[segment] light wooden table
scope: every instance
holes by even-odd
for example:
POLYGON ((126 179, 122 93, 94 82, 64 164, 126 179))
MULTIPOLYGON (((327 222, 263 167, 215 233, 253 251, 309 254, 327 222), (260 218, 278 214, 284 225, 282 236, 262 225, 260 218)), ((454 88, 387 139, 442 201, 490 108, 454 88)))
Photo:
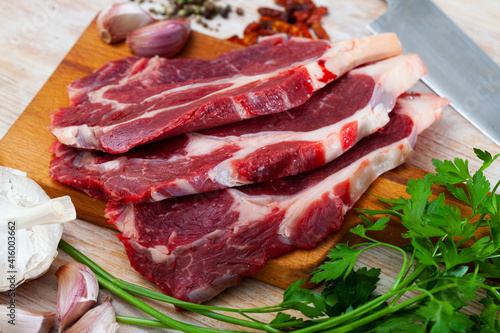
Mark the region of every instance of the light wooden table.
MULTIPOLYGON (((113 0, 84 0, 27 0, 19 2, 3 1, 0 13, 0 50, 0 139, 4 135, 29 103, 101 8, 113 0)), ((496 154, 500 149, 451 108, 447 106, 441 119, 420 136, 415 153, 408 163, 428 171, 433 171, 431 158, 448 159, 458 157, 471 159, 470 167, 476 170, 479 166, 471 147, 484 149, 496 154)), ((484 49, 496 62, 500 64, 500 1, 482 0, 435 0, 436 4, 442 9, 484 49)), ((64 237, 112 273, 133 282, 147 285, 139 274, 123 263, 128 261, 120 244, 112 231, 103 229, 81 220, 66 224, 64 237), (83 242, 79 236, 83 233, 100 235, 83 242), (108 260, 110 252, 123 258, 122 263, 108 260)), ((323 25, 333 40, 347 39, 367 34, 366 25, 384 12, 386 5, 383 0, 316 0, 317 5, 326 5, 329 9, 329 15, 323 19, 323 25)), ((73 259, 64 253, 60 253, 49 271, 42 278, 23 284, 17 291, 16 300, 19 304, 39 310, 55 310, 57 283, 54 273, 57 267, 73 259)), ((210 303, 215 304, 246 307, 276 304, 281 300, 283 290, 247 277, 240 286, 228 290, 210 303)), ((234 8, 242 7, 246 14, 242 17, 232 13, 228 20, 220 18, 209 22, 210 30, 194 24, 193 29, 220 38, 226 38, 237 32, 241 32, 248 23, 257 20, 256 8, 263 6, 273 7, 272 0, 234 0, 228 1, 234 8)), ((381 285, 382 291, 389 284, 398 266, 399 258, 390 252, 379 250, 361 258, 360 264, 384 268, 381 285)), ((186 312, 181 313, 162 305, 160 309, 180 320, 226 329, 231 328, 186 312)), ((113 304, 118 314, 143 316, 120 300, 114 299, 113 304)), ((493 183, 500 179, 500 163, 495 163, 486 174, 493 183)), ((155 332, 159 330, 121 325, 120 332, 155 332)), ((419 91, 429 90, 422 83, 414 88, 419 91)), ((0 294, 0 302, 8 301, 6 294, 0 294)), ((109 293, 103 289, 100 298, 109 293)))

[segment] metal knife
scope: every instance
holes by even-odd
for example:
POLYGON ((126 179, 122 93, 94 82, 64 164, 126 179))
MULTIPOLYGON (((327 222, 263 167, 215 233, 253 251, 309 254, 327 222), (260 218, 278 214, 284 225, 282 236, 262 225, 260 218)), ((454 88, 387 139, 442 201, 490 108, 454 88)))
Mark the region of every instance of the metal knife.
POLYGON ((388 0, 388 11, 368 26, 372 33, 395 32, 401 41, 404 51, 408 53, 417 53, 421 57, 428 69, 428 74, 421 79, 437 94, 450 99, 452 107, 498 145, 500 145, 500 67, 480 48, 430 0, 388 0))

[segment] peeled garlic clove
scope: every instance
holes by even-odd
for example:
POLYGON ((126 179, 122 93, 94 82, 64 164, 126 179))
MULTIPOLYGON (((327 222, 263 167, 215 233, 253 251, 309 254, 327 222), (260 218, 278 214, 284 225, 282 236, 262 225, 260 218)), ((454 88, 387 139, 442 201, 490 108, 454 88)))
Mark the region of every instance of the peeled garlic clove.
POLYGON ((135 3, 115 3, 104 8, 99 14, 96 21, 98 31, 101 39, 107 43, 114 43, 124 40, 129 32, 133 30, 155 22, 156 21, 151 14, 135 3))
POLYGON ((59 321, 59 332, 61 332, 66 326, 79 318, 83 315, 94 305, 97 300, 99 289, 98 281, 94 273, 86 266, 77 262, 70 262, 60 267, 55 274, 58 280, 57 317, 59 321))
POLYGON ((115 332, 118 328, 118 323, 116 323, 115 313, 111 305, 108 296, 102 304, 90 310, 83 315, 71 328, 66 331, 66 333, 111 333, 115 332))
POLYGON ((52 312, 38 311, 21 307, 13 302, 9 304, 0 304, 0 332, 21 333, 29 332, 38 333, 46 333, 50 331, 54 325, 56 317, 56 313, 52 312))
POLYGON ((189 22, 181 19, 172 19, 162 21, 134 30, 127 35, 127 39, 126 41, 133 54, 143 57, 150 57, 158 55, 165 57, 171 57, 178 53, 186 43, 191 31, 189 22))

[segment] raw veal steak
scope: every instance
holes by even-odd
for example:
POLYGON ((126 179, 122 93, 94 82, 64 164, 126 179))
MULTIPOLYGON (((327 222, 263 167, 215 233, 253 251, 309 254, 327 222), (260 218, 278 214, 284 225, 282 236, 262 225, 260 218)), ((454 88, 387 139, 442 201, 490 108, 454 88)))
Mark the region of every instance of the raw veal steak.
POLYGON ((356 69, 318 91, 304 104, 292 110, 270 115, 258 117, 212 129, 185 135, 140 147, 123 154, 109 154, 75 149, 56 142, 51 149, 57 156, 51 161, 50 175, 55 180, 76 187, 97 199, 120 201, 121 203, 157 201, 172 197, 200 193, 293 175, 319 167, 334 159, 361 139, 386 124, 389 119, 388 114, 393 107, 397 97, 412 86, 427 71, 418 55, 410 54, 395 57, 356 69))
MULTIPOLYGON (((174 82, 183 79, 181 75, 172 81, 151 80, 150 70, 146 70, 146 79, 137 74, 135 69, 129 74, 116 70, 120 79, 116 84, 111 80, 101 79, 109 84, 99 88, 99 83, 89 83, 88 99, 81 97, 81 91, 71 98, 82 103, 70 107, 60 108, 52 117, 51 131, 61 143, 78 148, 103 150, 112 153, 123 153, 135 146, 189 132, 234 122, 242 119, 284 111, 302 104, 311 97, 312 93, 356 66, 396 55, 402 52, 399 41, 394 34, 383 34, 336 43, 299 38, 286 39, 282 36, 273 36, 265 39, 264 47, 249 47, 224 56, 221 61, 214 60, 213 78, 205 72, 212 72, 212 65, 207 69, 197 61, 188 59, 178 60, 176 64, 192 71, 192 77, 186 76, 187 81, 174 82)), ((164 75, 160 70, 156 75, 164 75)))
POLYGON ((118 236, 124 245, 132 266, 149 280, 154 282, 166 293, 180 299, 198 303, 210 299, 228 287, 238 284, 243 276, 251 275, 263 267, 267 259, 291 250, 295 247, 312 248, 332 231, 341 227, 344 215, 378 175, 404 162, 412 150, 418 133, 440 116, 440 108, 449 102, 432 94, 400 98, 388 125, 378 132, 362 140, 358 144, 335 160, 321 168, 294 176, 273 180, 268 182, 197 195, 164 200, 159 202, 123 205, 109 202, 107 208, 107 218, 123 233, 118 236))

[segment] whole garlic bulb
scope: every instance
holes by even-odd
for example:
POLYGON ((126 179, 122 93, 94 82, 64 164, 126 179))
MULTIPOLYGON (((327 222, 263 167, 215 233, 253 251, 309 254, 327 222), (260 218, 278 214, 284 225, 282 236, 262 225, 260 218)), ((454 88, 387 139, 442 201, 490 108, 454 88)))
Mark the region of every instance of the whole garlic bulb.
POLYGON ((49 269, 52 262, 57 255, 57 248, 63 232, 63 227, 61 223, 75 219, 76 215, 75 209, 69 198, 51 199, 40 186, 23 172, 9 168, 0 166, 0 243, 6 246, 0 246, 0 292, 13 289, 25 281, 39 277, 49 269))

